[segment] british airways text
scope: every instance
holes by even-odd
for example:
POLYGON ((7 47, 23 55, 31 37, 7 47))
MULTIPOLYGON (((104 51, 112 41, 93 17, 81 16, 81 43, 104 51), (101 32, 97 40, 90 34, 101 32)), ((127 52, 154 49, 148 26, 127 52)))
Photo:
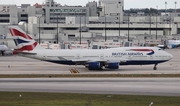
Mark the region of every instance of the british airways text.
POLYGON ((131 55, 142 56, 144 54, 142 53, 112 53, 112 56, 118 56, 131 55))

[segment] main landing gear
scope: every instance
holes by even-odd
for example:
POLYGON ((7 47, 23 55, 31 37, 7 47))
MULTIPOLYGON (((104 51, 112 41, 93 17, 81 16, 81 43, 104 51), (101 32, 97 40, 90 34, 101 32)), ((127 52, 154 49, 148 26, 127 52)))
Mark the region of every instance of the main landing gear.
POLYGON ((157 65, 159 64, 155 64, 153 70, 157 70, 157 65))
POLYGON ((5 52, 4 54, 5 51, 1 51, 1 55, 4 56, 5 52))

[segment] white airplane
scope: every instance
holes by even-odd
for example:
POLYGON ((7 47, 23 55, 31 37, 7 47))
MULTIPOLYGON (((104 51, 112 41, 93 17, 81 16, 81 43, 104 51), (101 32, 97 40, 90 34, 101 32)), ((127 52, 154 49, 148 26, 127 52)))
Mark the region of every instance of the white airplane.
POLYGON ((169 48, 176 48, 180 47, 180 40, 168 40, 167 44, 169 48))
POLYGON ((9 50, 7 49, 9 48, 5 45, 0 45, 0 52, 3 57, 5 55, 5 51, 9 50))
POLYGON ((14 26, 11 27, 9 27, 10 32, 14 40, 15 45, 14 49, 14 53, 22 56, 36 59, 40 60, 59 64, 70 65, 83 65, 90 70, 102 70, 104 67, 110 69, 119 69, 119 66, 124 65, 147 65, 154 64, 154 68, 152 69, 156 70, 157 68, 156 66, 160 63, 162 63, 168 61, 174 57, 170 54, 164 51, 160 48, 154 47, 125 47, 106 49, 100 49, 94 50, 90 49, 74 50, 64 50, 58 49, 60 50, 55 50, 45 49, 40 46, 33 38, 18 27, 14 26))

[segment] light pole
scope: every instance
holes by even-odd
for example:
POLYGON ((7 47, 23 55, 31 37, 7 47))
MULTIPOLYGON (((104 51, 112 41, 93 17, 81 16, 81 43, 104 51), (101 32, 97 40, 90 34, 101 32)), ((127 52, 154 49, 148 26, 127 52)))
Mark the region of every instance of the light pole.
POLYGON ((165 2, 165 23, 166 21, 166 14, 167 6, 167 2, 165 2))
POLYGON ((107 41, 106 30, 106 10, 104 5, 104 11, 105 23, 105 43, 107 41))
POLYGON ((106 13, 105 16, 105 43, 107 40, 106 29, 106 13))
MULTIPOLYGON (((166 16, 167 8, 167 2, 165 2, 165 24, 167 20, 167 14, 166 16)), ((171 19, 171 15, 170 17, 169 24, 169 36, 171 32, 170 33, 171 30, 170 25, 171 21, 170 23, 171 19)), ((167 24, 168 24, 168 23, 167 22, 167 24)))
POLYGON ((119 14, 119 43, 120 41, 120 12, 119 14))
POLYGON ((87 16, 87 14, 84 9, 82 12, 84 15, 84 24, 86 27, 86 23, 87 19, 86 21, 87 16), (84 13, 85 11, 85 15, 84 13))
POLYGON ((81 14, 80 16, 80 46, 81 44, 81 14))
POLYGON ((130 24, 129 20, 130 22, 129 16, 130 18, 130 13, 128 13, 128 43, 130 41, 129 36, 129 22, 130 24))
POLYGON ((165 16, 166 14, 167 6, 167 2, 165 2, 165 16))
POLYGON ((57 15, 57 45, 59 41, 58 40, 58 12, 57 15))
POLYGON ((156 41, 157 39, 157 22, 158 10, 158 6, 157 6, 156 19, 156 41))
POLYGON ((175 0, 175 18, 176 16, 176 6, 177 2, 175 0))
POLYGON ((121 5, 120 3, 119 10, 120 8, 119 15, 119 39, 120 45, 121 47, 120 36, 120 21, 121 17, 120 19, 121 11, 122 11, 121 8, 122 10, 121 5))
POLYGON ((39 22, 39 45, 41 43, 40 40, 41 39, 40 34, 40 20, 42 16, 35 16, 38 18, 39 22))
POLYGON ((170 14, 169 18, 170 16, 169 23, 169 35, 171 35, 171 12, 170 14))
MULTIPOLYGON (((149 35, 151 35, 151 7, 150 9, 149 15, 150 19, 150 23, 149 26, 150 24, 149 29, 149 35)), ((151 38, 152 38, 152 37, 151 36, 151 38)))

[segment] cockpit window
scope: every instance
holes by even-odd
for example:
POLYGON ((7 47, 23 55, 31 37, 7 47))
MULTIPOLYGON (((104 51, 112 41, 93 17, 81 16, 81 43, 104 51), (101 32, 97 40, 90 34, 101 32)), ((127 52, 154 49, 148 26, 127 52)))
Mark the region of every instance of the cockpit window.
POLYGON ((157 50, 161 50, 163 49, 159 49, 157 50))

